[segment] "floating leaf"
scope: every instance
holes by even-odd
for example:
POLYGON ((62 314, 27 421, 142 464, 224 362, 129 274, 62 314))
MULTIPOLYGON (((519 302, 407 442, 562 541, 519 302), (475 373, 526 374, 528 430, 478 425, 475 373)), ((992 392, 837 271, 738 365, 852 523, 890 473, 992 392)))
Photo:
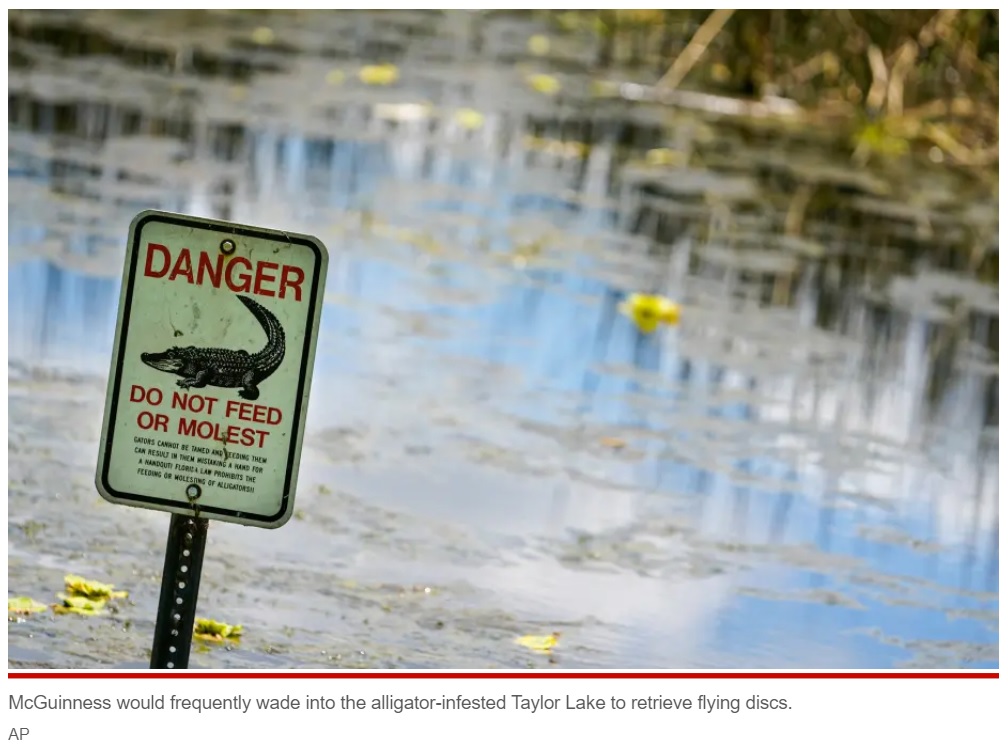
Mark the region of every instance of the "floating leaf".
POLYGON ((580 29, 584 24, 581 15, 575 11, 566 11, 558 14, 555 18, 556 23, 565 31, 572 32, 580 29))
POLYGON ((678 166, 685 165, 688 161, 688 155, 684 152, 667 148, 657 148, 649 150, 646 154, 646 161, 648 165, 655 166, 678 166))
POLYGON ((513 251, 513 255, 523 257, 527 259, 536 257, 542 254, 545 245, 549 237, 542 237, 517 244, 513 251))
POLYGON ((376 118, 392 121, 404 122, 419 121, 429 118, 432 112, 432 105, 425 103, 379 103, 374 106, 374 114, 376 118))
POLYGON ((463 108, 455 112, 455 121, 465 129, 474 130, 481 128, 484 124, 485 118, 483 114, 475 110, 467 108, 463 108))
POLYGON ((523 139, 523 145, 529 149, 561 157, 578 158, 583 158, 587 156, 591 147, 585 143, 571 140, 567 141, 526 135, 523 139))
POLYGON ((26 537, 30 540, 34 540, 45 528, 45 524, 41 522, 33 520, 29 520, 19 526, 26 537))
POLYGON ((544 35, 534 35, 528 39, 528 49, 531 54, 538 56, 544 56, 548 54, 550 50, 550 38, 544 35))
POLYGON ((619 83, 614 81, 596 79, 591 81, 590 88, 591 95, 597 98, 610 98, 619 96, 620 87, 619 83))
POLYGON ((269 27, 261 26, 263 27, 258 27, 252 31, 251 36, 253 42, 260 45, 271 45, 275 39, 275 32, 269 27))
POLYGON ((242 625, 230 625, 211 619, 201 618, 197 618, 194 625, 193 637, 203 641, 220 643, 225 641, 234 642, 240 641, 243 630, 242 625))
POLYGON ((629 9, 625 10, 614 10, 613 12, 618 23, 632 25, 642 25, 662 23, 664 18, 665 10, 655 9, 629 9))
POLYGON ((710 69, 710 76, 716 83, 724 84, 730 81, 732 73, 730 68, 726 65, 722 63, 714 63, 710 69))
POLYGON ((631 319, 643 333, 649 334, 654 332, 660 324, 674 325, 678 323, 680 314, 680 306, 663 296, 633 293, 619 307, 620 311, 631 319))
POLYGON ((561 85, 558 79, 553 76, 546 74, 539 73, 529 75, 525 78, 528 85, 536 91, 545 95, 554 95, 560 91, 561 85))
POLYGON ((120 599, 128 596, 128 591, 114 591, 114 585, 88 580, 76 575, 68 575, 64 578, 67 593, 72 596, 104 601, 111 599, 120 599))
POLYGON ((54 604, 52 607, 56 613, 73 613, 87 616, 102 615, 105 611, 106 600, 94 600, 83 596, 67 595, 62 593, 58 595, 62 602, 61 604, 54 604))
POLYGON ((29 597, 23 596, 8 598, 8 617, 10 620, 12 616, 27 615, 44 611, 48 609, 47 605, 40 603, 29 597))
POLYGON ((548 635, 527 635, 519 637, 515 640, 517 644, 521 645, 534 652, 542 654, 549 654, 558 643, 560 632, 555 632, 548 635))
POLYGON ((399 77, 399 72, 397 66, 390 64, 383 64, 381 65, 368 65, 361 68, 359 72, 359 79, 364 83, 368 85, 390 85, 396 82, 399 77))
POLYGON ((328 85, 339 85, 343 83, 346 77, 344 71, 337 69, 331 69, 326 75, 325 80, 328 85))
POLYGON ((902 131, 897 122, 889 120, 881 120, 868 124, 856 132, 852 139, 857 151, 877 154, 886 157, 897 157, 905 154, 909 151, 910 143, 905 132, 902 131))
POLYGON ((608 436, 600 438, 600 444, 614 450, 620 450, 626 447, 627 443, 621 438, 608 436))

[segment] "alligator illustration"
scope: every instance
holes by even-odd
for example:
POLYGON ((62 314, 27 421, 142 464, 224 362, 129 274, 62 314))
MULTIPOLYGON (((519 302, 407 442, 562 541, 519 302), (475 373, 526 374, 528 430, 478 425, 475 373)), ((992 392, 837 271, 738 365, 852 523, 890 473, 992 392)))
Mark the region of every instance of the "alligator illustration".
POLYGON ((161 371, 182 376, 177 385, 184 389, 212 386, 224 388, 239 388, 239 395, 246 400, 256 400, 259 396, 258 386, 278 369, 285 356, 285 334, 282 326, 273 314, 250 297, 236 295, 261 325, 266 335, 266 344, 259 352, 252 354, 244 350, 204 347, 172 347, 163 352, 141 353, 141 360, 149 366, 161 371))

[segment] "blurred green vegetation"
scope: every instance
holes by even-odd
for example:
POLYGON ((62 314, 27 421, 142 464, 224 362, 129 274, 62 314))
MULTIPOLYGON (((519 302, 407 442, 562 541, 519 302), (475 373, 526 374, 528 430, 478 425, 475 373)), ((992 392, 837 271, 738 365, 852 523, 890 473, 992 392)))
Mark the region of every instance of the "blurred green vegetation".
POLYGON ((659 77, 658 88, 682 87, 746 98, 785 97, 801 106, 805 124, 835 133, 837 140, 848 143, 857 162, 919 154, 935 162, 984 171, 996 178, 998 155, 998 56, 999 12, 995 10, 605 10, 601 11, 543 11, 559 34, 591 34, 597 38, 597 65, 601 68, 649 68, 659 77))

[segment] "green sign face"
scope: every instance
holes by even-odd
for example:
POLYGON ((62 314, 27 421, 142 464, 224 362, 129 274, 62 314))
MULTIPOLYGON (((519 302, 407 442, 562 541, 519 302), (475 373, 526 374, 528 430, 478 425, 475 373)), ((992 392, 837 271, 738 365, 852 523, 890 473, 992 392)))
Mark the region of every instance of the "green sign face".
POLYGON ((328 260, 327 248, 313 237, 149 210, 138 215, 130 227, 96 479, 99 492, 110 502, 275 529, 284 524, 292 513, 328 260))

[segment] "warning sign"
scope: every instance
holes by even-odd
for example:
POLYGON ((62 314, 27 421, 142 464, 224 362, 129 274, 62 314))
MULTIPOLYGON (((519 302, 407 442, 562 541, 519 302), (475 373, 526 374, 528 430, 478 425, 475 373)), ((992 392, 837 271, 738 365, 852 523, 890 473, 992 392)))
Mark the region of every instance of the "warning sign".
POLYGON ((137 216, 130 227, 96 480, 99 492, 111 502, 268 528, 283 526, 292 513, 328 260, 326 247, 313 237, 149 210, 137 216))

